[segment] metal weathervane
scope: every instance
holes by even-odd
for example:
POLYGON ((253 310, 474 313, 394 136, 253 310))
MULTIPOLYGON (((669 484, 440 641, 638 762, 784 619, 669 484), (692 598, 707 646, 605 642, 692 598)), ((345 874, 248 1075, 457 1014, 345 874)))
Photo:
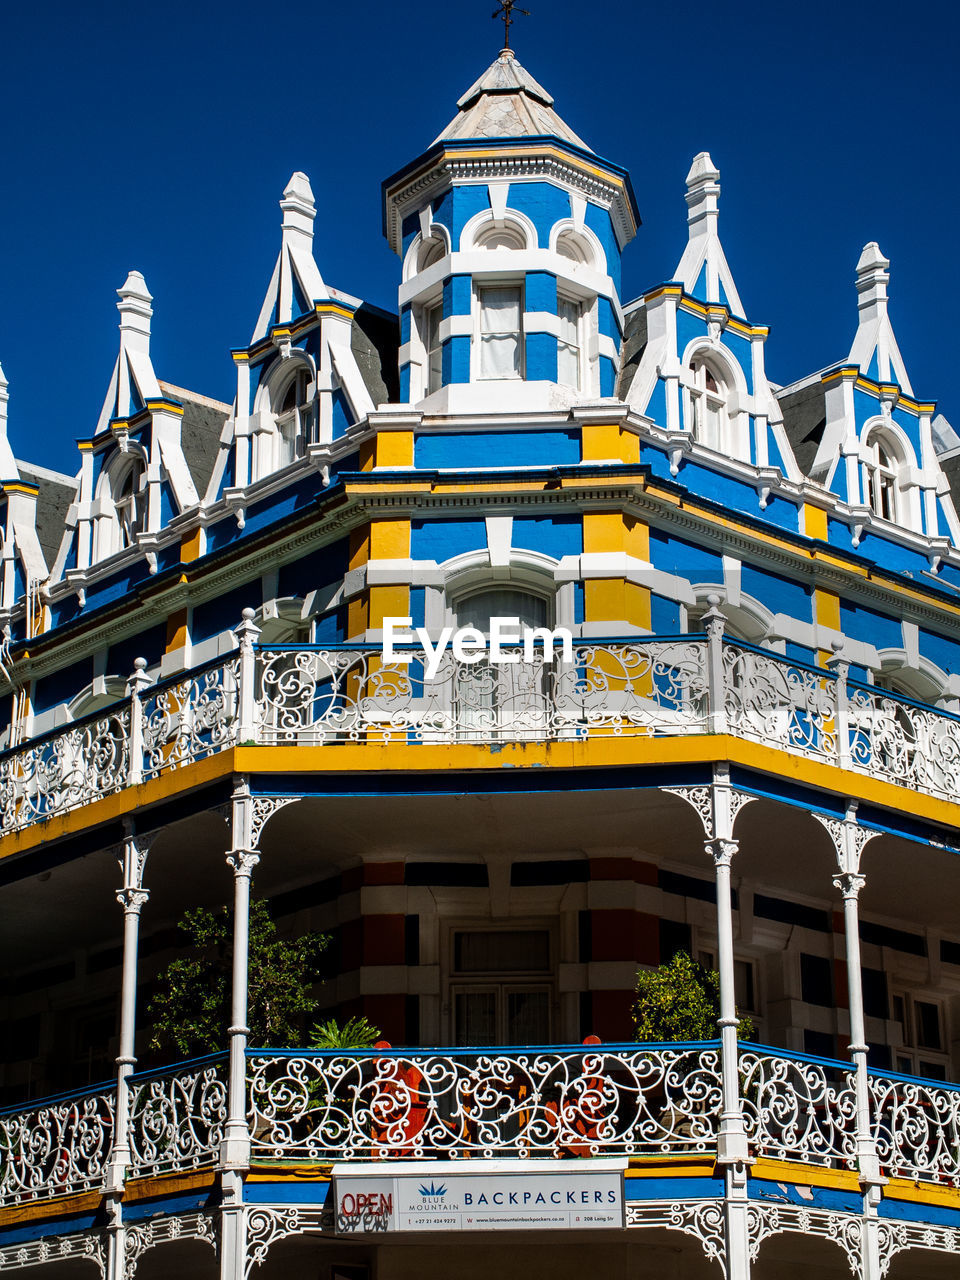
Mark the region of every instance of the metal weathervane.
MULTIPOLYGON (((493 19, 502 18, 505 30, 504 48, 510 49, 510 27, 515 19, 512 15, 515 7, 515 0, 499 0, 499 8, 491 15, 493 19)), ((516 12, 521 15, 530 16, 530 11, 517 7, 516 12)))

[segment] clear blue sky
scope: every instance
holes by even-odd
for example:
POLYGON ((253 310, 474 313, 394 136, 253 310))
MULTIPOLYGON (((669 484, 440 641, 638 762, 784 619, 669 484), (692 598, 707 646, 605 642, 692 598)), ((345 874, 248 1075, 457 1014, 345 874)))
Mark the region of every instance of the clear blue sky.
MULTIPOLYGON (((154 298, 154 363, 160 377, 229 401, 235 388, 229 348, 248 341, 279 243, 278 198, 293 169, 309 173, 318 200, 316 256, 327 282, 394 310, 399 265, 382 239, 379 182, 426 147, 454 113, 456 99, 496 56, 503 39, 492 0, 449 0, 447 4, 335 3, 272 5, 173 0, 161 4, 11 5, 4 16, 0 234, 0 360, 11 385, 11 437, 17 455, 74 471, 75 439, 92 433, 117 349, 115 292, 132 266, 143 271, 154 298)), ((521 62, 553 93, 558 111, 599 154, 630 168, 644 224, 625 258, 624 300, 671 275, 686 239, 683 182, 692 155, 707 148, 722 173, 721 235, 750 320, 771 325, 766 365, 772 379, 786 383, 847 354, 856 324, 855 264, 863 243, 875 239, 892 262, 891 313, 916 393, 932 398, 960 428, 956 338, 948 306, 960 293, 957 241, 958 10, 955 5, 813 0, 804 5, 624 4, 608 0, 523 0, 534 16, 518 19, 513 38, 521 62)))

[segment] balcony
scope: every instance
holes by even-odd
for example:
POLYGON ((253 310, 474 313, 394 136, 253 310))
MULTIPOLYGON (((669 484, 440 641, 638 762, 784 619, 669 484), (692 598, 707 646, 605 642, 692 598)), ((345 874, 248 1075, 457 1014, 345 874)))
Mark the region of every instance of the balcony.
MULTIPOLYGON (((501 1157, 572 1159, 600 1155, 638 1157, 705 1155, 716 1153, 721 1102, 720 1053, 718 1042, 475 1050, 423 1049, 352 1051, 249 1050, 247 1056, 247 1109, 252 1161, 318 1163, 501 1157)), ((744 1043, 740 1047, 740 1097, 751 1156, 797 1161, 828 1168, 856 1168, 853 1068, 848 1064, 744 1043)), ((14 1205, 100 1189, 105 1179, 114 1139, 115 1092, 106 1088, 32 1103, 25 1109, 0 1113, 0 1205, 14 1205)), ((227 1056, 217 1055, 131 1078, 129 1179, 216 1166, 227 1112, 227 1056)), ((892 1074, 869 1075, 869 1121, 884 1175, 960 1187, 960 1086, 892 1074)))
POLYGON ((548 663, 540 651, 532 661, 514 665, 467 664, 446 654, 434 679, 426 680, 424 652, 411 649, 409 665, 385 664, 378 646, 256 646, 242 639, 240 651, 151 686, 140 669, 131 680, 129 699, 0 754, 0 832, 16 831, 241 744, 338 746, 346 743, 407 744, 580 742, 596 738, 662 738, 723 733, 952 801, 960 790, 960 717, 847 678, 844 662, 826 671, 741 642, 691 635, 575 644, 572 663, 548 663))

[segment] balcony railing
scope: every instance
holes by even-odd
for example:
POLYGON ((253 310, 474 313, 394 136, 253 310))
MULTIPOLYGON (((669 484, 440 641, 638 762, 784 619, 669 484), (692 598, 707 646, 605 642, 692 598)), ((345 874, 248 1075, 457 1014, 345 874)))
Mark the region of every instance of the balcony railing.
POLYGON ((574 742, 596 737, 661 737, 722 732, 830 763, 929 794, 954 799, 960 790, 960 717, 847 679, 843 662, 826 671, 740 642, 690 635, 575 644, 571 663, 548 662, 541 650, 529 661, 502 665, 457 661, 446 653, 433 679, 427 679, 423 651, 411 650, 409 664, 385 663, 378 646, 253 646, 151 686, 140 670, 132 677, 130 699, 0 754, 0 830, 17 830, 241 743, 339 745, 350 743, 406 744, 574 742))
MULTIPOLYGON (((254 1163, 448 1159, 465 1157, 578 1158, 598 1155, 665 1156, 716 1152, 721 1104, 719 1042, 469 1050, 401 1050, 343 1051, 251 1050, 247 1056, 248 1123, 254 1163)), ((740 1056, 740 1094, 751 1154, 836 1168, 856 1167, 855 1100, 852 1067, 843 1063, 744 1044, 740 1056)), ((50 1198, 102 1187, 113 1144, 114 1092, 105 1089, 34 1103, 24 1110, 0 1112, 0 1205, 50 1198)), ((131 1078, 130 1160, 125 1174, 136 1177, 217 1165, 226 1116, 225 1058, 218 1055, 131 1078)), ((883 1174, 960 1187, 960 1086, 892 1074, 869 1075, 870 1126, 883 1174)))

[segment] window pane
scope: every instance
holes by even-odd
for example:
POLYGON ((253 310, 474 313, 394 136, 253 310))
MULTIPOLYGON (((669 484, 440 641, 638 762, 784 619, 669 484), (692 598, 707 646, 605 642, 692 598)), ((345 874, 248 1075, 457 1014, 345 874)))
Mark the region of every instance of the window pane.
POLYGON ((947 1080, 946 1069, 943 1064, 921 1060, 919 1064, 919 1074, 925 1078, 943 1081, 947 1080))
POLYGON ((549 972, 550 962, 549 935, 547 931, 535 930, 513 931, 479 930, 459 932, 455 935, 454 955, 455 970, 460 973, 549 972))
POLYGON ((558 301, 558 311, 560 323, 560 337, 562 341, 575 346, 578 346, 578 325, 580 310, 579 305, 571 299, 560 297, 558 301))
POLYGON ((542 598, 514 590, 503 589, 481 592, 461 602, 457 608, 457 621, 460 626, 473 626, 485 634, 489 633, 490 617, 518 617, 521 626, 540 627, 547 625, 547 601, 542 598))
POLYGON ((833 1007, 833 965, 829 959, 802 953, 800 958, 801 962, 801 985, 803 1002, 826 1007, 833 1007))
POLYGON ((505 288, 483 288, 480 293, 481 309, 481 328, 483 333, 515 333, 519 331, 520 309, 520 289, 515 287, 505 288))
POLYGON ((549 993, 543 989, 538 991, 506 990, 507 1013, 506 1039, 508 1044, 525 1045, 548 1043, 550 1037, 549 1016, 549 993))
POLYGON ((936 1004, 917 1000, 914 1004, 916 1017, 917 1045, 922 1048, 940 1049, 942 1045, 940 1029, 939 1008, 936 1004))
POLYGON ((495 990, 482 991, 460 992, 455 995, 455 1038, 457 1045, 489 1045, 497 1043, 496 1024, 496 1012, 497 998, 495 990))
POLYGON ((520 370, 520 348, 518 336, 483 335, 481 339, 481 377, 492 379, 518 377, 520 370))
POLYGON ((736 960, 735 965, 735 1000, 738 1011, 747 1010, 752 1011, 756 1009, 754 991, 753 966, 749 961, 736 960))
POLYGON ((561 342, 558 346, 558 381, 565 385, 578 389, 580 385, 580 354, 577 348, 568 346, 561 342))

